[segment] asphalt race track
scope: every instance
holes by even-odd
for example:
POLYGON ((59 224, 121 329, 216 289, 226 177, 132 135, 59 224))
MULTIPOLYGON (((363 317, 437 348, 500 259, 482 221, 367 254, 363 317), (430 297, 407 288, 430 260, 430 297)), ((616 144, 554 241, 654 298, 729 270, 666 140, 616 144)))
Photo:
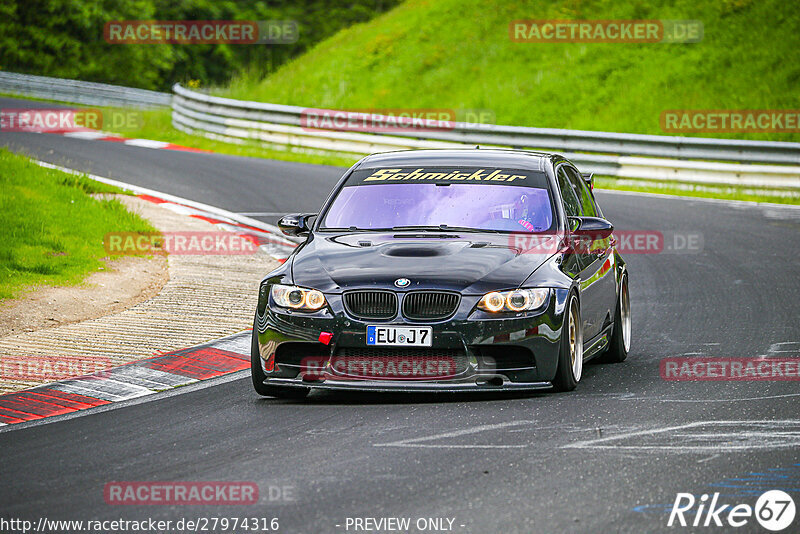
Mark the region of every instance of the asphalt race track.
MULTIPOLYGON (((660 378, 659 361, 674 356, 800 357, 800 269, 797 254, 800 232, 800 209, 601 192, 597 196, 605 214, 619 229, 701 234, 703 249, 692 253, 628 254, 633 320, 633 347, 626 363, 588 365, 577 391, 567 394, 418 396, 315 393, 304 403, 258 398, 247 375, 116 409, 0 433, 0 516, 36 519, 172 519, 211 516, 280 518, 280 532, 346 532, 347 517, 454 517, 452 532, 667 532, 668 512, 678 493, 722 493, 724 502, 754 504, 756 496, 770 488, 800 493, 800 389, 797 381, 745 382, 675 382, 660 378), (103 488, 108 481, 253 481, 260 487, 261 503, 251 506, 111 506, 104 503, 103 488), (291 488, 278 499, 275 487, 291 488)), ((46 134, 1 133, 0 144, 39 159, 240 212, 261 213, 316 211, 343 169, 209 154, 157 150, 46 134)), ((765 532, 753 519, 739 532, 765 532)), ((273 223, 278 217, 266 214, 260 219, 273 223)))

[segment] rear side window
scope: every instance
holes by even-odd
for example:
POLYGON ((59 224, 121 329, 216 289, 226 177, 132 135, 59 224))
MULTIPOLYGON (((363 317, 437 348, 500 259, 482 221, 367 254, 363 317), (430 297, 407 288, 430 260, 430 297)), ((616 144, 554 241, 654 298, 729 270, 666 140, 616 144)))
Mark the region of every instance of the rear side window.
POLYGON ((592 194, 584 180, 576 170, 570 167, 561 167, 565 169, 569 177, 574 189, 577 193, 583 215, 593 217, 600 217, 601 214, 595 202, 592 194))
POLYGON ((565 166, 560 166, 557 172, 557 179, 566 214, 569 217, 581 216, 581 212, 580 203, 567 175, 565 171, 565 166))

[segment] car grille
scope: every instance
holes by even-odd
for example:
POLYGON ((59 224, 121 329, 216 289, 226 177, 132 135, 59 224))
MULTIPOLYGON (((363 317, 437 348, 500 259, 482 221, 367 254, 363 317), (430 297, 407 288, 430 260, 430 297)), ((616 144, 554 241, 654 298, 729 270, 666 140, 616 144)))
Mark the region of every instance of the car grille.
POLYGON ((384 379, 391 380, 417 380, 449 378, 465 372, 468 367, 468 359, 466 353, 460 349, 400 348, 366 347, 368 348, 339 348, 330 362, 334 374, 354 378, 384 379))
POLYGON ((359 319, 391 319, 396 315, 397 307, 397 297, 392 291, 352 291, 344 294, 344 302, 347 312, 352 316, 359 319))
POLYGON ((449 317, 454 314, 458 306, 460 299, 460 295, 452 293, 440 292, 413 292, 406 295, 403 300, 403 315, 408 318, 414 320, 427 320, 444 319, 449 317))

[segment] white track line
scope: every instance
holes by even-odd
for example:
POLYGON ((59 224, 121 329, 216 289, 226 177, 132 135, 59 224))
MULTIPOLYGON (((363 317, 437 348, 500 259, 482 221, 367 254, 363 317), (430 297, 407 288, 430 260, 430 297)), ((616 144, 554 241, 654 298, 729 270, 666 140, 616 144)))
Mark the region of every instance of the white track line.
POLYGON ((63 136, 73 138, 89 140, 100 139, 100 138, 109 137, 109 135, 103 132, 97 131, 77 131, 73 132, 67 132, 62 134, 63 136))
MULTIPOLYGON (((695 422, 675 426, 628 432, 612 436, 573 443, 561 446, 562 449, 598 449, 633 450, 648 451, 653 450, 687 452, 726 452, 796 447, 800 439, 798 432, 775 432, 774 427, 781 425, 800 425, 800 420, 767 420, 763 421, 747 420, 713 420, 695 422), (761 438, 765 436, 777 436, 794 439, 791 443, 722 444, 697 445, 686 445, 683 439, 688 435, 680 431, 706 426, 735 426, 737 425, 771 426, 763 431, 739 431, 728 434, 732 437, 750 437, 761 438), (677 441, 673 444, 634 445, 614 444, 608 442, 620 442, 635 437, 656 435, 664 433, 677 441)), ((723 437, 727 434, 718 431, 706 434, 709 438, 723 437)), ((697 438, 708 439, 702 434, 698 434, 697 438)))
POLYGON ((376 447, 397 447, 420 448, 441 448, 448 449, 463 448, 467 449, 486 448, 490 449, 511 448, 524 448, 529 445, 507 445, 489 444, 485 445, 475 444, 428 444, 420 442, 442 439, 458 437, 482 432, 523 425, 532 425, 536 421, 512 421, 504 423, 481 425, 475 427, 425 436, 417 438, 406 439, 388 443, 376 444, 372 445, 376 447))
POLYGON ((142 147, 146 148, 159 149, 166 147, 170 145, 170 143, 161 141, 157 141, 144 139, 129 139, 124 141, 123 140, 123 144, 134 146, 142 147))

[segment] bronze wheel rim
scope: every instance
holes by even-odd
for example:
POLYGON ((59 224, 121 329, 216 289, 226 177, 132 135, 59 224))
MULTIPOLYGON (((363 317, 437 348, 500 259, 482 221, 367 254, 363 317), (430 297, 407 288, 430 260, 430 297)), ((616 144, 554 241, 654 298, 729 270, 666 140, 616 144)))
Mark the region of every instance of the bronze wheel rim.
POLYGON ((582 374, 583 362, 583 347, 582 330, 580 327, 580 322, 577 305, 577 300, 573 298, 570 305, 568 320, 568 334, 570 358, 571 369, 576 382, 580 380, 582 374))

